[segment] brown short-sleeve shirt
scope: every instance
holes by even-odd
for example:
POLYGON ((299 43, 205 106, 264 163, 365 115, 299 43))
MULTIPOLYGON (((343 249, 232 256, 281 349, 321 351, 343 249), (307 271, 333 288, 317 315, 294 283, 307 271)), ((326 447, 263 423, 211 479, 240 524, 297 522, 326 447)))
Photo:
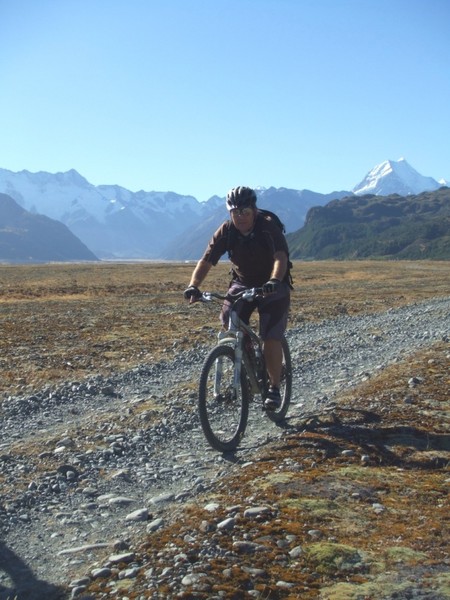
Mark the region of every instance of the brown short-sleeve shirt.
POLYGON ((211 262, 214 266, 224 254, 229 251, 235 278, 247 287, 262 286, 270 277, 274 262, 274 254, 279 251, 283 251, 288 255, 288 247, 285 237, 277 225, 259 213, 256 218, 254 227, 251 233, 245 236, 239 233, 230 221, 224 222, 213 235, 202 258, 205 262, 211 262))

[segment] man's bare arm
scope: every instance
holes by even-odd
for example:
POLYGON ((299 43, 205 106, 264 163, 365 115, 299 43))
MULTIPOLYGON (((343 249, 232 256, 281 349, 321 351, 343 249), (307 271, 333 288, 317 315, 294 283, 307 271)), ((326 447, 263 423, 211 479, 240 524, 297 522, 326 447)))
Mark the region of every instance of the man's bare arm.
POLYGON ((271 279, 276 279, 282 282, 287 272, 288 262, 288 258, 286 252, 282 251, 277 251, 274 255, 274 263, 271 275, 271 279))
POLYGON ((198 288, 202 283, 211 269, 212 263, 202 260, 200 260, 197 264, 192 274, 189 286, 194 286, 198 288))

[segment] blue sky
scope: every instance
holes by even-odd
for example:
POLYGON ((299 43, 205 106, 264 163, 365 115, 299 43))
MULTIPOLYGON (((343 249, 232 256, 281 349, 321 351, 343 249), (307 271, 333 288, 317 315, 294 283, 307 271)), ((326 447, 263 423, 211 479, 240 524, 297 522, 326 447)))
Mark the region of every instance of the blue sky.
POLYGON ((58 172, 73 168, 94 184, 117 184, 134 191, 173 191, 205 200, 215 194, 222 196, 234 185, 289 187, 326 193, 354 187, 372 167, 385 160, 404 158, 423 175, 450 180, 450 2, 446 0, 0 0, 0 165, 1 169, 58 172))

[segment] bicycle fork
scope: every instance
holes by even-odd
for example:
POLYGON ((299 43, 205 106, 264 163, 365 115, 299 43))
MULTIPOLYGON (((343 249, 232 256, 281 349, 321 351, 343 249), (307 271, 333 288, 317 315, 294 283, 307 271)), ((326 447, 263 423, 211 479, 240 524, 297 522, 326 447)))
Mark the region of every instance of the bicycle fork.
MULTIPOLYGON (((241 380, 242 350, 242 344, 243 334, 239 331, 235 332, 225 331, 221 331, 218 335, 219 345, 233 345, 235 352, 235 360, 233 376, 233 386, 234 398, 237 398, 241 380)), ((217 358, 215 366, 214 393, 215 397, 220 394, 221 384, 223 372, 223 358, 217 358)))

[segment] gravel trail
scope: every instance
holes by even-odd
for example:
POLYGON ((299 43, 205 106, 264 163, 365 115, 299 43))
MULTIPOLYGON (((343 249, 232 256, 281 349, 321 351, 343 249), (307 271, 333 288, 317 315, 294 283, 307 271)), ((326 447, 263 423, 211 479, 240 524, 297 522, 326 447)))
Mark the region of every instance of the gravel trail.
MULTIPOLYGON (((0 534, 0 600, 18 593, 19 599, 35 600, 52 597, 51 584, 72 584, 73 598, 82 588, 83 576, 90 572, 98 551, 123 552, 148 531, 156 531, 169 517, 173 502, 179 504, 212 487, 223 474, 248 460, 256 448, 283 435, 283 430, 264 418, 258 407, 252 407, 250 422, 241 447, 233 457, 224 457, 208 448, 197 420, 195 386, 207 348, 202 347, 179 355, 173 362, 144 365, 112 378, 94 377, 84 382, 69 381, 57 387, 47 388, 27 397, 9 397, 1 404, 2 434, 0 445, 0 534)), ((361 382, 395 361, 404 360, 408 354, 442 339, 448 340, 450 333, 450 300, 449 296, 375 314, 340 317, 288 330, 294 373, 293 397, 289 417, 291 422, 330 407, 336 394, 361 382)))

